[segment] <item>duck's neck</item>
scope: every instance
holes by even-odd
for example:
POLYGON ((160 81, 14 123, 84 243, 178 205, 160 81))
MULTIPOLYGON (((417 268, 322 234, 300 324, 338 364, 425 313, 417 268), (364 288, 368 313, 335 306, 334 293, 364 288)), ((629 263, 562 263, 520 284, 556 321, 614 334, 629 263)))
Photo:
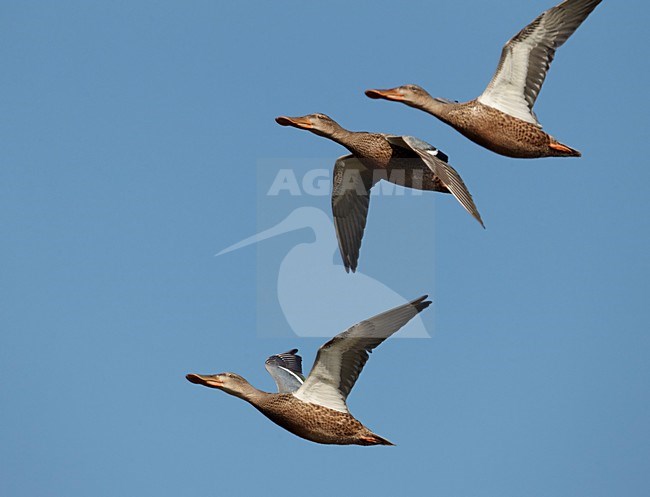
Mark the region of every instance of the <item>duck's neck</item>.
POLYGON ((429 96, 428 98, 424 99, 413 106, 430 114, 444 121, 448 115, 449 111, 457 104, 454 102, 446 101, 443 99, 439 99, 429 96))
POLYGON ((227 391, 227 393, 240 398, 253 405, 257 405, 265 399, 270 394, 266 392, 257 389, 247 382, 243 382, 238 385, 238 391, 227 391))
POLYGON ((356 132, 352 132, 343 128, 340 125, 336 124, 325 136, 330 139, 349 149, 352 144, 354 143, 355 139, 356 132))

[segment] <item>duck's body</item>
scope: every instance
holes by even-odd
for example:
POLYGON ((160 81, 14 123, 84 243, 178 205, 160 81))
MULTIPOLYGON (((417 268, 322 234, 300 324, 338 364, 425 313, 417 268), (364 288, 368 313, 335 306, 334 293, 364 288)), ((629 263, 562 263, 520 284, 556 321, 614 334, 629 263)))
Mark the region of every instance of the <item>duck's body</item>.
POLYGON ((392 183, 411 188, 427 191, 433 191, 450 194, 451 192, 419 157, 416 152, 390 143, 388 138, 392 135, 377 133, 348 131, 341 139, 336 141, 347 149, 365 166, 366 170, 362 175, 374 184, 380 179, 384 179, 392 183), (377 174, 377 171, 385 171, 386 174, 377 174))
POLYGON ((580 152, 559 142, 536 125, 522 120, 482 103, 476 99, 468 102, 458 103, 442 103, 436 106, 436 102, 430 102, 428 107, 434 110, 423 109, 451 126, 466 137, 478 144, 498 154, 515 158, 527 158, 581 156, 580 152))
POLYGON ((291 126, 309 131, 332 140, 347 148, 351 153, 336 160, 334 168, 332 198, 332 206, 337 237, 346 271, 356 271, 363 232, 365 228, 371 189, 381 179, 406 187, 452 194, 465 209, 483 226, 483 222, 470 194, 462 179, 455 169, 448 164, 448 157, 435 147, 414 137, 365 132, 347 131, 331 118, 323 114, 312 114, 300 117, 278 117, 275 121, 284 126, 291 126))
POLYGON ((257 402, 249 402, 257 409, 273 422, 290 432, 302 438, 321 444, 350 445, 394 445, 390 442, 375 434, 350 414, 341 412, 315 404, 308 404, 298 399, 292 394, 283 394, 267 393, 257 402))
POLYGON ((296 349, 267 359, 266 366, 278 385, 279 393, 270 393, 259 390, 235 373, 223 373, 215 375, 188 374, 186 378, 193 383, 219 389, 246 401, 279 426, 300 437, 320 444, 353 445, 394 445, 371 431, 349 413, 346 400, 368 358, 371 351, 421 311, 429 306, 430 302, 424 296, 404 305, 395 308, 361 322, 336 336, 320 347, 310 375, 303 382, 299 356, 296 349))
POLYGON ((578 157, 582 155, 579 151, 561 143, 543 130, 533 110, 534 105, 556 51, 580 25, 602 0, 567 0, 544 12, 517 34, 504 46, 496 72, 486 90, 476 99, 461 103, 433 97, 418 85, 406 85, 386 90, 366 90, 366 96, 398 101, 431 114, 452 127, 474 142, 492 151, 505 156, 517 158, 561 157, 578 157))

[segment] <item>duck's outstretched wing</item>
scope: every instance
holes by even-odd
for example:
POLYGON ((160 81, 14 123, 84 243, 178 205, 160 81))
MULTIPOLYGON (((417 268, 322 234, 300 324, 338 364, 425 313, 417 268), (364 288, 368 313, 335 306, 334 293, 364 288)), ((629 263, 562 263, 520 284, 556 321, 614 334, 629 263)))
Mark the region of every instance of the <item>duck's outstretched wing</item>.
POLYGON ((431 171, 444 185, 463 207, 485 228, 485 226, 477 209, 470 193, 457 171, 447 163, 448 159, 447 155, 432 145, 417 138, 409 136, 392 136, 387 136, 387 140, 393 145, 409 149, 416 153, 428 167, 431 171))
POLYGON ((346 271, 355 272, 358 264, 359 252, 366 223, 370 197, 370 190, 373 185, 372 173, 353 155, 346 155, 337 159, 334 166, 332 196, 332 207, 335 229, 341 255, 346 271))
POLYGON ((421 311, 430 305, 431 301, 426 301, 427 295, 358 323, 321 346, 317 354, 312 370, 302 386, 293 394, 299 399, 305 402, 316 404, 341 412, 348 412, 346 399, 369 357, 369 353, 391 335, 397 331, 421 311))
POLYGON ((304 383, 304 377, 302 373, 302 360, 301 356, 297 355, 298 349, 293 349, 287 352, 270 356, 265 362, 265 367, 276 383, 278 388, 279 393, 290 393, 296 391, 304 383))
POLYGON ((573 33, 602 0, 566 0, 544 12, 507 42, 503 48, 497 69, 491 81, 482 95, 477 98, 479 102, 525 121, 541 127, 533 111, 533 107, 556 51, 573 33))

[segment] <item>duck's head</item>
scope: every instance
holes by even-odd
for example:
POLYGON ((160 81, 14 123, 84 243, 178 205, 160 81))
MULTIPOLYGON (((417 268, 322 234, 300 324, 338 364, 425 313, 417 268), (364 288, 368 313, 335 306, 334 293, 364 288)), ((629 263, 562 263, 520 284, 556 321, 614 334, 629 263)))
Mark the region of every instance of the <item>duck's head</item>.
POLYGON ((414 107, 421 107, 424 102, 432 98, 429 93, 418 85, 409 84, 389 89, 370 89, 365 91, 366 96, 373 99, 383 99, 401 102, 414 107))
POLYGON ((250 388, 250 384, 242 377, 234 373, 229 372, 212 375, 186 374, 186 379, 192 383, 201 385, 212 388, 218 389, 235 396, 242 397, 244 393, 250 388))
POLYGON ((338 131, 341 129, 340 125, 326 114, 316 113, 298 117, 292 117, 280 116, 275 119, 277 123, 283 126, 292 126, 301 129, 305 129, 322 136, 331 137, 338 131))

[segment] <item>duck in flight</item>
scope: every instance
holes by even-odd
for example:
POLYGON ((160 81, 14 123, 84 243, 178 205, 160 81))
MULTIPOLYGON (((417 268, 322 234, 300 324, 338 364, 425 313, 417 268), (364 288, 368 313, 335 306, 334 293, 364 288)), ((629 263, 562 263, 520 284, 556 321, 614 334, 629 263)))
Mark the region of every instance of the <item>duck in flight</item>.
POLYGON ((492 151, 505 156, 517 158, 562 157, 578 157, 582 155, 579 151, 561 143, 543 131, 533 110, 534 105, 556 51, 573 33, 602 0, 566 0, 540 15, 505 44, 496 72, 484 92, 477 99, 460 103, 441 98, 434 98, 418 85, 406 85, 390 89, 372 89, 365 92, 369 98, 398 101, 431 114, 449 125, 474 142, 492 151))
POLYGON ((307 130, 335 141, 348 149, 351 153, 337 159, 334 166, 332 197, 332 208, 336 234, 346 271, 356 271, 360 247, 366 223, 370 197, 370 190, 381 178, 406 187, 452 194, 465 209, 484 227, 481 217, 468 190, 459 174, 448 163, 446 154, 427 143, 413 137, 364 132, 347 131, 331 118, 323 114, 313 114, 300 117, 276 117, 277 124, 307 130))
POLYGON ((372 432, 350 414, 345 401, 369 357, 370 352, 431 304, 426 295, 408 303, 363 321, 336 336, 319 348, 313 367, 307 378, 303 380, 300 357, 295 349, 283 354, 272 356, 266 361, 266 368, 277 383, 279 393, 269 393, 258 390, 237 374, 227 373, 212 375, 187 374, 186 379, 192 383, 218 389, 247 401, 272 421, 295 435, 311 441, 323 444, 352 445, 394 445, 387 440, 372 432))

